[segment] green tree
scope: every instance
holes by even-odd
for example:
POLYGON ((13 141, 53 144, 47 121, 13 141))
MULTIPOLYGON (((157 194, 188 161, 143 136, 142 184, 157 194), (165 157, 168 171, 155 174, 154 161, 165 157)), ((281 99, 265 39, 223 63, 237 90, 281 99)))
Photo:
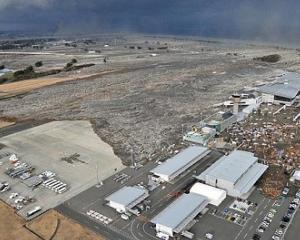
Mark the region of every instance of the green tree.
POLYGON ((43 66, 43 62, 41 61, 39 61, 35 63, 35 67, 39 67, 43 66))

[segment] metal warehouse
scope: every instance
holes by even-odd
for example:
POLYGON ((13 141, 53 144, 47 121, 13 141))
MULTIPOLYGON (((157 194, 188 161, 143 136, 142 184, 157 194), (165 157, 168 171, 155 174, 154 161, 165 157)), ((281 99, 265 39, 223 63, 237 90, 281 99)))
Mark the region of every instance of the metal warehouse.
POLYGON ((115 209, 119 212, 126 212, 130 210, 149 196, 148 190, 142 188, 138 186, 125 186, 116 192, 112 194, 105 199, 108 203, 109 206, 115 209))
POLYGON ((157 235, 164 234, 172 237, 176 234, 179 234, 187 230, 187 226, 191 227, 190 224, 199 213, 204 210, 208 203, 207 198, 198 194, 192 193, 187 194, 183 194, 160 213, 150 221, 156 225, 157 235))
POLYGON ((215 206, 218 206, 225 200, 226 196, 226 191, 222 189, 220 189, 204 184, 197 182, 199 183, 195 183, 190 190, 191 193, 199 194, 206 197, 208 199, 209 203, 215 206))
POLYGON ((222 189, 226 190, 228 195, 235 197, 243 198, 243 199, 247 198, 253 189, 253 186, 266 170, 268 166, 258 163, 256 158, 253 153, 239 150, 235 150, 227 156, 223 156, 216 162, 198 176, 196 178, 202 181, 209 185, 222 189))
POLYGON ((190 146, 181 152, 166 161, 152 170, 150 172, 159 177, 161 181, 165 181, 167 182, 171 181, 190 167, 196 163, 204 157, 210 153, 210 151, 208 148, 200 146, 190 146))
POLYGON ((300 92, 300 74, 289 72, 290 73, 286 73, 280 77, 277 81, 277 82, 269 84, 263 86, 258 89, 261 93, 262 91, 262 96, 263 102, 278 104, 285 104, 289 106, 291 106, 296 100, 297 96, 299 96, 300 92))

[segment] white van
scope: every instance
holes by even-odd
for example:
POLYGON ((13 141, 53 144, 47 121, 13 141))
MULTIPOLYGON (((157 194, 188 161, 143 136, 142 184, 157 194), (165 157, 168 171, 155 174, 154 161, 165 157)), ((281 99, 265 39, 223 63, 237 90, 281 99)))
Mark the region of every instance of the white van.
POLYGON ((129 220, 129 216, 125 214, 121 214, 121 218, 125 220, 129 220))

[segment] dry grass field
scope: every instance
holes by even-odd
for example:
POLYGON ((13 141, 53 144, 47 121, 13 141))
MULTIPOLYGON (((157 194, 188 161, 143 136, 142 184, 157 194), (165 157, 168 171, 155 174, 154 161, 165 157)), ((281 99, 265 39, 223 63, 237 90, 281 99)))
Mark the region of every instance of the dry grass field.
POLYGON ((65 217, 54 210, 51 210, 35 219, 27 223, 26 223, 24 219, 15 214, 14 210, 4 203, 0 201, 0 239, 3 240, 70 240, 68 239, 77 240, 103 240, 104 238, 95 234, 91 231, 85 228, 71 220, 65 217))

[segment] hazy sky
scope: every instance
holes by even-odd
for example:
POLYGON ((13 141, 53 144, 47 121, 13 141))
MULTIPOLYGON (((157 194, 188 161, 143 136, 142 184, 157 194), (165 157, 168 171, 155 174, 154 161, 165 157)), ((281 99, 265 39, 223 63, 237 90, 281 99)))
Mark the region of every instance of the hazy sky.
POLYGON ((165 34, 194 35, 210 37, 216 37, 285 42, 297 43, 300 39, 300 0, 0 0, 0 30, 17 30, 62 33, 95 33, 118 32, 155 33, 165 34))

